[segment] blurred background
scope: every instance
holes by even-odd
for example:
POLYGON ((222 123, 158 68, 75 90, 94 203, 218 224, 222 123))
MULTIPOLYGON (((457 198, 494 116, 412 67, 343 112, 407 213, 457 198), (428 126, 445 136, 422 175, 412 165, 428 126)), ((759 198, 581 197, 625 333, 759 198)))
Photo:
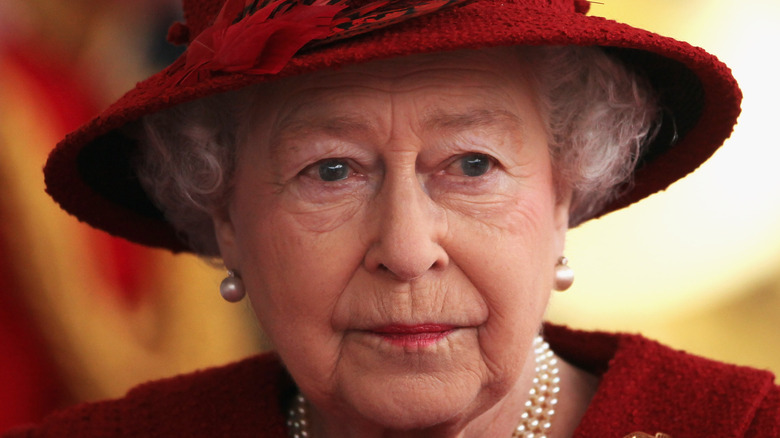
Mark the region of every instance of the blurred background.
POLYGON ((587 328, 639 332, 676 347, 721 360, 780 371, 780 181, 776 164, 780 158, 780 144, 775 131, 780 91, 775 72, 780 65, 766 49, 780 44, 780 3, 775 0, 751 0, 741 3, 724 0, 648 1, 604 0, 603 4, 591 4, 591 14, 613 18, 703 47, 730 66, 744 93, 743 110, 731 139, 701 168, 665 191, 624 210, 570 231, 566 252, 577 278, 570 292, 555 295, 548 315, 551 321, 587 328))
MULTIPOLYGON (((168 26, 180 17, 178 0, 71 0, 0 0, 0 431, 18 423, 38 420, 50 410, 80 401, 119 396, 136 383, 238 359, 262 349, 264 344, 248 307, 223 303, 216 291, 224 273, 193 257, 144 248, 94 231, 62 212, 44 193, 41 168, 50 149, 61 137, 96 114, 139 80, 167 64, 181 50, 164 42, 168 26)), ((637 205, 571 230, 566 253, 578 276, 572 290, 554 296, 548 319, 579 328, 640 332, 675 347, 722 360, 780 372, 780 213, 780 179, 775 164, 780 158, 774 127, 780 95, 773 53, 780 42, 780 4, 775 0, 655 0, 651 1, 606 0, 592 4, 591 14, 617 19, 704 47, 731 66, 745 93, 743 112, 732 138, 701 170, 637 205)))

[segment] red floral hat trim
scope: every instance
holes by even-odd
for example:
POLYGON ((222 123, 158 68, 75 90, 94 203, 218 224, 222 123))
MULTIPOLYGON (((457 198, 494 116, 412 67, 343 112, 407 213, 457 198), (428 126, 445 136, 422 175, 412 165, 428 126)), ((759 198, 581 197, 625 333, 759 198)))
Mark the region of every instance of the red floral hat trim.
POLYGON ((472 0, 427 0, 410 4, 404 1, 379 0, 350 10, 347 0, 267 0, 262 2, 247 0, 227 0, 213 23, 192 41, 185 54, 186 63, 175 82, 180 85, 192 85, 203 79, 202 73, 223 72, 239 72, 247 74, 275 74, 281 71, 300 50, 365 33, 458 4, 466 3, 472 0))

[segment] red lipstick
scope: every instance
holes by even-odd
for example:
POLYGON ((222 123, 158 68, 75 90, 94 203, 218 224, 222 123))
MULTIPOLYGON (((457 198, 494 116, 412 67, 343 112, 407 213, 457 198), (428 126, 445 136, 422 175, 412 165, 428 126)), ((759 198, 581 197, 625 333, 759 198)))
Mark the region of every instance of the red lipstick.
POLYGON ((414 325, 394 324, 375 328, 369 331, 390 343, 398 346, 407 347, 422 347, 432 345, 449 335, 456 327, 448 324, 431 324, 418 324, 414 325))

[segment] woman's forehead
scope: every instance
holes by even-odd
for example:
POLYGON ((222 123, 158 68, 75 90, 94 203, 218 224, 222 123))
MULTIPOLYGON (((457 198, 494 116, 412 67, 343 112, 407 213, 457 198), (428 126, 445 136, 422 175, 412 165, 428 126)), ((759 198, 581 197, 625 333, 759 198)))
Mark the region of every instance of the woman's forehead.
POLYGON ((369 63, 337 71, 331 71, 288 79, 273 85, 268 84, 259 91, 257 102, 258 113, 265 119, 272 118, 274 125, 303 125, 309 120, 331 119, 336 120, 356 120, 390 116, 393 107, 403 107, 404 114, 423 120, 439 119, 448 114, 504 114, 517 111, 536 99, 535 92, 528 84, 526 70, 516 52, 510 49, 465 51, 415 56, 369 63))

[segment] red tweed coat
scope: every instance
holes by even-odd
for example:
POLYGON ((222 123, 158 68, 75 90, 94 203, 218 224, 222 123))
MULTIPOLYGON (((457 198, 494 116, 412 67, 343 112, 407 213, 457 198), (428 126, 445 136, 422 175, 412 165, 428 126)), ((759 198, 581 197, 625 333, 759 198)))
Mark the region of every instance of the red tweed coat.
MULTIPOLYGON (((653 436, 660 432, 675 438, 780 437, 780 389, 769 372, 722 364, 673 350, 639 336, 578 332, 555 326, 547 326, 545 334, 555 351, 570 362, 601 376, 600 387, 575 434, 574 438, 622 438, 634 432, 643 432, 653 436)), ((274 354, 266 354, 222 367, 142 385, 132 390, 123 399, 80 405, 51 416, 39 425, 8 432, 7 437, 286 437, 284 401, 293 391, 293 385, 274 354)))

